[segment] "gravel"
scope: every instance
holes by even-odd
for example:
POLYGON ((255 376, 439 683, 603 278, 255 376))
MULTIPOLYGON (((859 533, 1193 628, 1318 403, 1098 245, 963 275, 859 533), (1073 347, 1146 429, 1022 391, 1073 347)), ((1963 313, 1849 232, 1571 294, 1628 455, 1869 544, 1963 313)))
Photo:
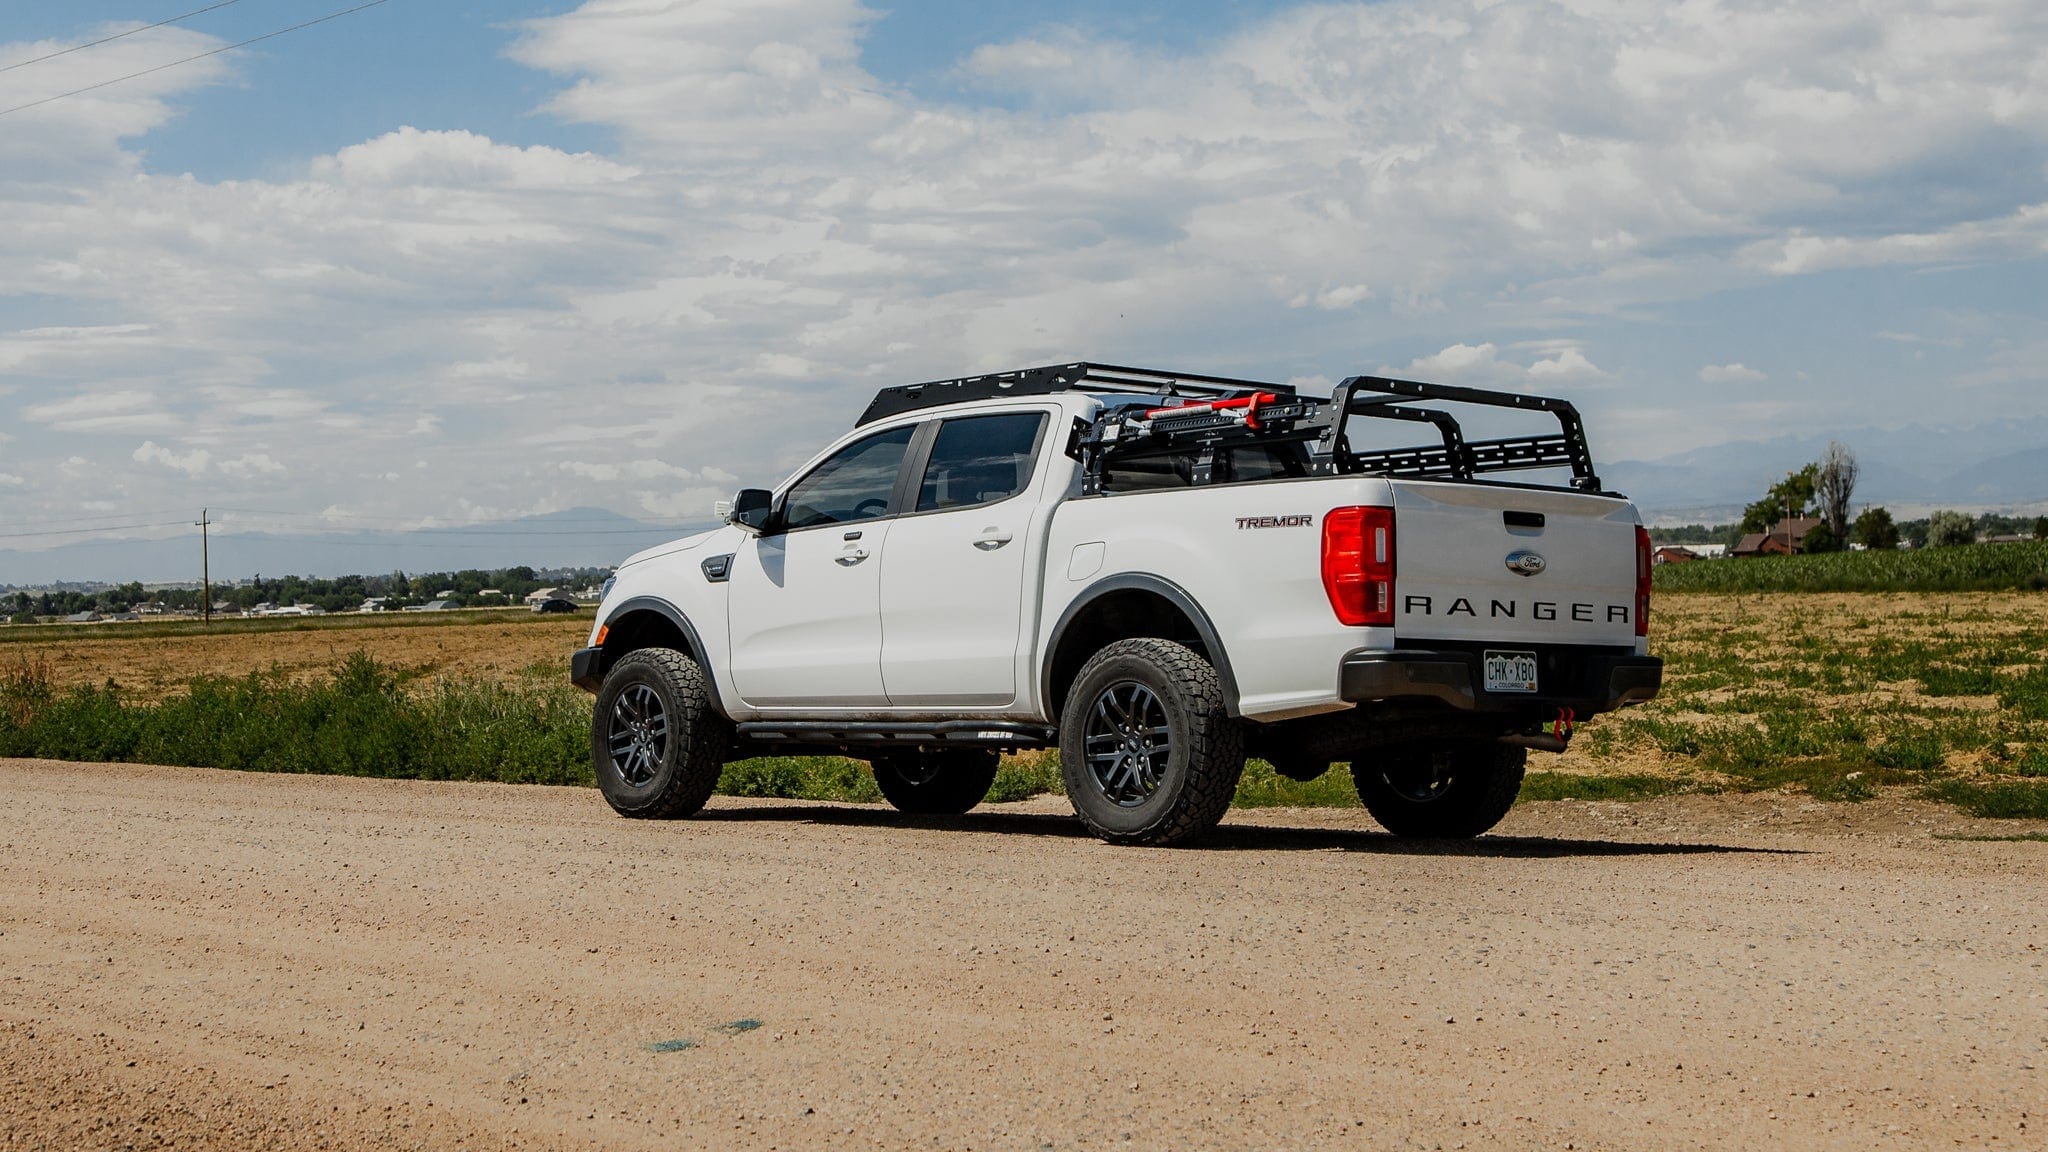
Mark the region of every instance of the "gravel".
POLYGON ((236 774, 201 769, 0 761, 0 1148, 1346 1148, 2048 1148, 2048 843, 1936 839, 2032 830, 1893 797, 1847 806, 1776 795, 1522 805, 1495 834, 1472 844, 1399 843, 1355 809, 1236 811, 1204 849, 1116 849, 1084 837, 1062 801, 1048 797, 941 821, 881 809, 717 797, 703 817, 673 824, 621 821, 590 790, 236 774))

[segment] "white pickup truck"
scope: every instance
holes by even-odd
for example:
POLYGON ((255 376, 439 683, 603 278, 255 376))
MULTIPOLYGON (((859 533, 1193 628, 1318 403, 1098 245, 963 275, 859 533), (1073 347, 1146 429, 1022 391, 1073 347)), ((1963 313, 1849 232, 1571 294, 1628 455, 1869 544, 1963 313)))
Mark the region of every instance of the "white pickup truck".
POLYGON ((1074 364, 884 389, 852 430, 772 490, 742 489, 715 529, 633 555, 608 583, 588 645, 572 657, 573 681, 595 694, 592 759, 603 796, 625 816, 684 817, 705 804, 726 761, 764 754, 846 754, 870 760, 885 798, 908 813, 964 813, 987 795, 1001 750, 1057 747, 1068 797, 1088 829, 1115 843, 1172 844, 1203 834, 1224 816, 1248 755, 1304 780, 1345 761, 1372 816, 1396 835, 1470 837, 1494 827, 1516 799, 1528 748, 1562 751, 1576 721, 1655 697, 1662 663, 1647 653, 1650 547, 1634 506, 1599 485, 1576 410, 1556 399, 1354 376, 1324 400, 1283 385, 1092 364, 1074 364), (1447 404, 1498 419, 1555 419, 1552 433, 1470 440, 1447 404), (1436 438, 1421 447, 1373 447, 1374 434, 1423 424, 1436 438), (1484 477, 1513 469, 1549 482, 1508 484, 1484 477))

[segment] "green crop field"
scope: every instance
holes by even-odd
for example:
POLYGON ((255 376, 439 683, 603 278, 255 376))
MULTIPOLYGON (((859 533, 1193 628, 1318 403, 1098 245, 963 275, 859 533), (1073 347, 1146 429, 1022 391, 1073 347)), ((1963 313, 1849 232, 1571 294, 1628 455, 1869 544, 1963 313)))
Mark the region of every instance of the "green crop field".
POLYGON ((1660 565, 1654 575, 1654 588, 1661 592, 1704 592, 1723 593, 1876 591, 1891 592, 2048 590, 2048 542, 2017 542, 1908 550, 1854 552, 1727 559, 1660 565))

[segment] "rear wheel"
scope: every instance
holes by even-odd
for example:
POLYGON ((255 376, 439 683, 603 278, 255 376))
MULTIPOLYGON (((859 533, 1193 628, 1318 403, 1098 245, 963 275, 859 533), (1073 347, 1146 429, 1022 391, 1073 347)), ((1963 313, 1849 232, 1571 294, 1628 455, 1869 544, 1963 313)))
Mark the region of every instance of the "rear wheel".
POLYGON ((959 815, 971 810, 987 796, 999 766, 999 753, 989 749, 936 749, 900 752, 874 758, 874 775, 885 800, 904 813, 935 815, 959 815))
POLYGON ((645 647, 623 656, 606 674, 594 707, 591 746, 594 775, 605 800, 622 815, 640 818, 680 818, 702 809, 716 785, 731 736, 731 724, 712 707, 701 668, 680 651, 645 647))
POLYGON ((1488 831, 1501 821, 1516 800, 1525 770, 1526 749, 1490 741, 1469 741, 1438 745, 1398 745, 1379 749, 1351 763, 1354 782, 1364 806, 1383 827, 1399 837, 1470 838, 1488 831))
POLYGON ((1067 697, 1060 728, 1060 749, 1064 786, 1077 814, 1094 834, 1114 844, 1167 845, 1184 842, 1213 828, 1228 810, 1246 758, 1240 726, 1227 713, 1219 677, 1212 666, 1187 646, 1163 639, 1143 638, 1114 642, 1095 654, 1079 672, 1067 697))

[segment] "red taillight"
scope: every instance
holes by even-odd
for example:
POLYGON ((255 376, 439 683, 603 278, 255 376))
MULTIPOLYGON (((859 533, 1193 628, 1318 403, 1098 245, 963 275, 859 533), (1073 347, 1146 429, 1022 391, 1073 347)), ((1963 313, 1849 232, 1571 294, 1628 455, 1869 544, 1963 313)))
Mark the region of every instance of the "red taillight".
POLYGON ((1349 507, 1331 510, 1324 519, 1321 562, 1323 583, 1336 616, 1345 625, 1391 627, 1394 623, 1395 547, 1393 509, 1381 507, 1349 507))
POLYGON ((1636 545, 1636 593, 1635 636, 1648 637, 1653 559, 1650 535, 1645 527, 1638 526, 1635 531, 1636 545))

